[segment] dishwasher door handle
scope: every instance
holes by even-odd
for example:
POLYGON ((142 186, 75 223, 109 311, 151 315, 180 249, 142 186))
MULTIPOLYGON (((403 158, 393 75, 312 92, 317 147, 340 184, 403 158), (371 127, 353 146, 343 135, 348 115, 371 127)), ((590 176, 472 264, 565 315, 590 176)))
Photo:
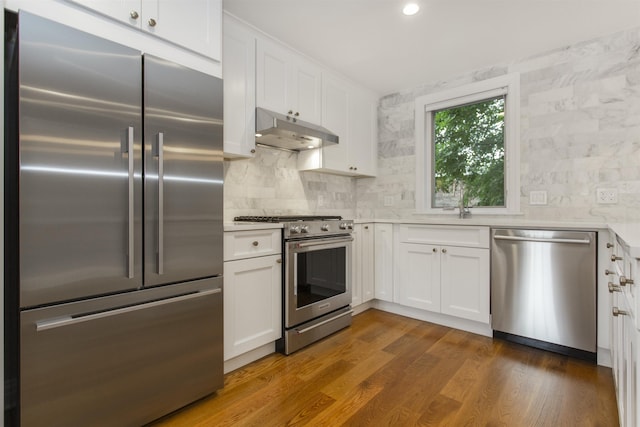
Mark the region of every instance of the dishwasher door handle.
POLYGON ((552 238, 535 238, 529 237, 507 236, 495 235, 493 239, 498 240, 520 241, 529 242, 534 242, 557 243, 580 244, 585 244, 587 245, 591 243, 590 239, 574 239, 552 238))

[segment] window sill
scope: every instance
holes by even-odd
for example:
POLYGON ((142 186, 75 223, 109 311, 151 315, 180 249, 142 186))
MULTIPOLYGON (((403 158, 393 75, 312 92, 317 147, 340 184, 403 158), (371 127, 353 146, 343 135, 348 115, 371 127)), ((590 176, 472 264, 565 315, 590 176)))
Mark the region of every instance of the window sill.
MULTIPOLYGON (((471 208, 470 213, 466 218, 477 216, 523 216, 524 212, 505 209, 493 209, 471 208)), ((454 208, 453 210, 437 209, 433 209, 417 210, 411 214, 416 215, 423 215, 446 216, 452 216, 459 217, 459 208, 454 208)))

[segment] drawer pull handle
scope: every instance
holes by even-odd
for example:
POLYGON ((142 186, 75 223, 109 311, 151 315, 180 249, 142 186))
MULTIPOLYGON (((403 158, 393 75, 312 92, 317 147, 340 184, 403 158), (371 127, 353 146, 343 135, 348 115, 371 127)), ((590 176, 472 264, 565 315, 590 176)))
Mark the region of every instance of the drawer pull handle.
POLYGON ((612 310, 612 315, 616 317, 620 315, 627 315, 628 313, 626 311, 618 309, 618 307, 613 307, 612 310))
POLYGON ((617 292, 621 292, 621 290, 620 286, 616 285, 609 281, 608 286, 609 293, 617 292))
POLYGON ((614 245, 611 243, 607 243, 606 246, 606 248, 613 248, 614 245))
POLYGON ((607 269, 605 269, 604 274, 606 275, 610 275, 615 273, 607 269))
POLYGON ((622 260, 624 258, 615 255, 614 253, 611 257, 611 261, 614 262, 618 260, 622 260))
POLYGON ((620 276, 620 277, 619 281, 621 286, 624 286, 628 284, 634 284, 634 281, 631 279, 629 279, 624 276, 620 276))
POLYGON ((259 242, 257 241, 253 241, 252 244, 255 248, 256 247, 259 245, 259 242))

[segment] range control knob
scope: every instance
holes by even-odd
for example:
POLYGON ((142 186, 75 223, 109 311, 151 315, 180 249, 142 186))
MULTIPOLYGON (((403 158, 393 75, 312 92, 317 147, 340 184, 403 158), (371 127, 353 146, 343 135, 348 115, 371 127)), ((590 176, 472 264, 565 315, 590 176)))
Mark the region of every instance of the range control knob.
POLYGON ((300 226, 300 232, 303 233, 308 233, 309 231, 309 226, 307 225, 304 225, 300 226))
POLYGON ((322 231, 329 231, 329 224, 326 224, 326 223, 322 225, 321 228, 322 231))
POLYGON ((341 223, 339 226, 340 229, 342 230, 346 230, 347 228, 347 223, 341 223))
POLYGON ((296 234, 300 232, 300 227, 298 226, 291 226, 289 230, 291 234, 296 234))
POLYGON ((347 228, 350 230, 354 229, 353 228, 353 224, 348 224, 347 228))

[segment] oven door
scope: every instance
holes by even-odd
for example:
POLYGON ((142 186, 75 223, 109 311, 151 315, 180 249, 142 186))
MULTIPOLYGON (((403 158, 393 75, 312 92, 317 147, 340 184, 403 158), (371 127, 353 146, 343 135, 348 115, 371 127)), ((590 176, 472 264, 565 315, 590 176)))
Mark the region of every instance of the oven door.
POLYGON ((352 298, 351 292, 352 246, 353 236, 336 236, 327 238, 292 241, 286 242, 285 248, 286 260, 285 283, 285 327, 290 328, 325 314, 349 305, 352 298))

